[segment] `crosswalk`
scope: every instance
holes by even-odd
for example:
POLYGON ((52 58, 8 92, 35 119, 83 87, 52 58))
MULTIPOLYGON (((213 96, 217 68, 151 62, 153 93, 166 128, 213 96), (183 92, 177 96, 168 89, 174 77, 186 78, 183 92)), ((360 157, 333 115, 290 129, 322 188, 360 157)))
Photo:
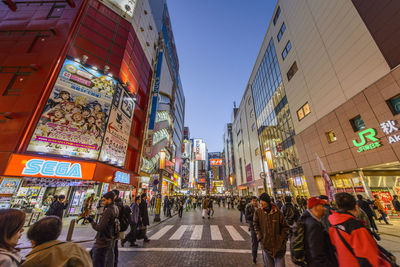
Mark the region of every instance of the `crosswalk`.
POLYGON ((153 234, 149 239, 152 240, 159 240, 163 239, 170 240, 179 240, 188 239, 196 241, 197 240, 204 240, 221 241, 225 240, 236 241, 244 241, 250 237, 250 233, 247 226, 239 225, 241 226, 227 225, 223 226, 215 225, 165 225, 153 234))

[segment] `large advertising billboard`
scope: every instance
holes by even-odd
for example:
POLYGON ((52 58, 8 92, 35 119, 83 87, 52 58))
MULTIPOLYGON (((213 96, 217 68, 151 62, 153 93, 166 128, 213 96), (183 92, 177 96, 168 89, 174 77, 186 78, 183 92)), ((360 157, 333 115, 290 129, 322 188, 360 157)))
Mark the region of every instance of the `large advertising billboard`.
POLYGON ((210 165, 213 166, 222 166, 223 164, 223 160, 221 159, 210 159, 210 165))
POLYGON ((108 122, 100 155, 100 161, 121 167, 124 166, 125 159, 130 133, 135 104, 132 96, 128 90, 118 83, 116 89, 108 122))
POLYGON ((116 85, 116 80, 93 69, 83 66, 76 62, 66 58, 59 75, 45 106, 29 144, 27 151, 76 157, 91 159, 97 159, 99 155, 102 142, 104 136, 116 85))

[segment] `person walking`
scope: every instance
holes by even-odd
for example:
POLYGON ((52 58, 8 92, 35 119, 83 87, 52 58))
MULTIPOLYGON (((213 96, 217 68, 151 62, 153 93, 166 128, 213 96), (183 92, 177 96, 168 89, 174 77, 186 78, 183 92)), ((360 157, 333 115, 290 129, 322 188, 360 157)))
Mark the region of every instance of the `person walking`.
POLYGON ((141 226, 143 231, 144 237, 144 242, 148 242, 150 241, 147 236, 147 226, 149 226, 149 218, 147 205, 146 198, 146 193, 142 193, 141 197, 141 201, 139 205, 139 210, 141 226))
POLYGON ((83 203, 82 209, 82 213, 80 214, 78 220, 75 222, 78 224, 80 220, 84 220, 82 221, 82 225, 84 225, 86 220, 85 219, 87 216, 88 218, 91 212, 92 207, 94 200, 94 198, 95 194, 93 193, 85 199, 83 203))
POLYGON ((374 203, 377 208, 377 209, 381 216, 378 219, 380 223, 382 219, 385 223, 388 224, 389 224, 386 217, 387 217, 387 215, 381 200, 380 199, 377 193, 375 196, 374 194, 374 203))
POLYGON ((63 266, 92 267, 92 260, 89 253, 80 244, 69 242, 65 242, 57 240, 61 233, 62 229, 62 222, 57 216, 48 216, 34 223, 29 229, 27 235, 28 238, 31 242, 33 249, 27 254, 26 259, 22 265, 22 267, 35 267, 39 266, 44 267, 63 266))
POLYGON ((398 199, 398 197, 399 196, 395 195, 393 197, 392 203, 393 207, 396 212, 399 217, 400 215, 400 203, 398 199))
POLYGON ((329 216, 329 220, 332 226, 329 229, 329 234, 331 242, 336 249, 338 262, 340 267, 369 266, 378 267, 387 267, 391 266, 387 260, 382 255, 375 240, 361 221, 357 220, 357 218, 359 208, 353 195, 345 192, 335 194, 335 200, 338 210, 336 211, 332 211, 332 215, 329 216))
POLYGON ((208 206, 208 213, 209 217, 213 217, 214 213, 213 204, 214 204, 214 200, 211 196, 209 199, 208 206))
POLYGON ((258 241, 257 236, 254 229, 254 224, 253 220, 255 211, 258 209, 258 201, 257 197, 253 196, 251 199, 251 202, 246 205, 245 212, 245 216, 248 223, 251 236, 252 246, 252 251, 253 263, 256 264, 257 262, 258 245, 258 241))
POLYGON ((286 203, 282 206, 281 210, 284 217, 288 225, 291 227, 295 224, 300 217, 300 213, 297 209, 292 203, 292 197, 290 196, 285 196, 285 201, 286 203))
POLYGON ((21 236, 24 230, 23 227, 25 223, 25 219, 26 215, 23 211, 16 209, 0 209, 0 267, 17 267, 21 266, 22 257, 16 247, 21 236))
POLYGON ((178 198, 177 202, 178 208, 178 214, 179 218, 182 218, 184 204, 184 200, 183 197, 179 197, 181 198, 178 198))
POLYGON ((281 197, 278 197, 276 203, 277 206, 279 210, 281 210, 283 206, 283 203, 281 197))
POLYGON ((377 225, 376 224, 374 220, 374 213, 370 206, 370 205, 367 201, 363 199, 363 196, 359 194, 358 196, 357 194, 357 199, 358 199, 357 203, 360 209, 364 211, 368 218, 370 224, 372 228, 378 231, 377 225))
MULTIPOLYGON (((202 218, 204 219, 207 214, 208 208, 208 198, 206 197, 205 196, 202 204, 202 218)), ((208 215, 208 219, 210 218, 208 215)))
POLYGON ((289 226, 287 225, 286 221, 281 212, 275 204, 271 203, 271 197, 267 193, 263 193, 260 197, 261 208, 256 210, 254 216, 254 229, 257 235, 257 239, 261 245, 264 263, 264 266, 275 267, 284 267, 285 265, 286 242, 287 242, 289 226))
POLYGON ((121 246, 124 247, 125 242, 129 242, 131 247, 133 247, 137 246, 136 241, 137 228, 140 226, 140 209, 139 207, 141 202, 141 198, 140 196, 136 196, 134 201, 130 207, 131 211, 130 226, 130 231, 126 237, 121 241, 121 246))
POLYGON ((245 214, 246 202, 245 198, 242 197, 239 202, 238 207, 237 207, 240 212, 240 223, 244 222, 243 221, 242 219, 244 215, 245 219, 245 220, 247 224, 247 220, 245 214))
POLYGON ((104 207, 104 211, 100 219, 99 223, 94 222, 93 218, 89 217, 87 219, 91 224, 92 227, 97 233, 95 237, 95 242, 91 252, 94 267, 110 267, 114 266, 114 248, 115 242, 117 235, 116 231, 119 231, 115 222, 118 218, 119 212, 118 207, 114 204, 114 200, 116 195, 111 191, 104 194, 102 198, 102 203, 104 207))
POLYGON ((303 224, 304 228, 304 238, 305 266, 310 267, 334 267, 338 266, 334 249, 330 241, 329 235, 321 220, 326 212, 325 204, 329 204, 327 200, 317 197, 311 197, 307 202, 308 209, 301 215, 300 220, 303 224))
POLYGON ((68 202, 65 198, 65 195, 58 195, 55 200, 51 205, 49 209, 46 213, 46 216, 56 216, 60 218, 62 220, 64 210, 68 207, 68 202))

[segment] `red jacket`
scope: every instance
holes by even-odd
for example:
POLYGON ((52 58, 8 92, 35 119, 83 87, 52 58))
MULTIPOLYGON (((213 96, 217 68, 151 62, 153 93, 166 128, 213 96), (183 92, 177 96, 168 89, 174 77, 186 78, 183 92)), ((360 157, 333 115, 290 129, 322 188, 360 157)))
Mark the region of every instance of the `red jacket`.
POLYGON ((383 259, 375 241, 371 235, 361 222, 357 220, 354 216, 349 213, 344 213, 332 211, 332 215, 329 216, 329 222, 333 225, 329 228, 329 232, 331 243, 336 247, 338 261, 340 267, 368 266, 377 267, 390 267, 390 265, 387 261, 383 259), (355 255, 355 257, 346 246, 338 234, 337 229, 343 238, 350 245, 355 255))

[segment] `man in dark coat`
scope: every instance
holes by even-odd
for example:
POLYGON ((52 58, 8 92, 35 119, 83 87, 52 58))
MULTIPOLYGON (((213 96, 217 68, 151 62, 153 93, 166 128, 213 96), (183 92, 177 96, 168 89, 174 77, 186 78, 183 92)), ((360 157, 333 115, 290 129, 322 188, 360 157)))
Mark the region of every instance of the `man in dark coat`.
POLYGON ((256 264, 257 255, 258 251, 258 242, 256 232, 255 234, 253 219, 256 209, 258 209, 258 201, 257 197, 253 196, 250 203, 247 204, 245 210, 245 214, 246 220, 249 224, 249 228, 251 236, 252 244, 252 249, 253 263, 256 264))
POLYGON ((308 267, 318 267, 322 266, 327 267, 336 267, 337 263, 335 255, 333 246, 331 245, 329 235, 323 224, 321 220, 326 212, 325 206, 328 202, 327 200, 316 197, 313 197, 309 199, 307 204, 308 208, 302 215, 300 219, 304 225, 304 238, 306 262, 308 267))
POLYGON ((149 224, 149 218, 147 204, 146 197, 146 193, 143 193, 141 196, 141 201, 139 207, 140 221, 141 221, 144 233, 144 242, 148 242, 150 241, 147 236, 146 231, 147 231, 147 227, 149 224))
POLYGON ((65 196, 63 195, 59 195, 56 200, 52 203, 49 210, 46 214, 47 216, 51 216, 51 215, 59 217, 61 219, 62 219, 64 210, 66 209, 68 205, 68 201, 65 200, 65 196))
POLYGON ((357 203, 359 207, 360 208, 365 212, 368 217, 370 224, 373 229, 378 230, 377 226, 373 218, 374 218, 374 213, 370 206, 370 205, 371 204, 364 200, 362 195, 357 195, 357 199, 358 199, 357 203))

